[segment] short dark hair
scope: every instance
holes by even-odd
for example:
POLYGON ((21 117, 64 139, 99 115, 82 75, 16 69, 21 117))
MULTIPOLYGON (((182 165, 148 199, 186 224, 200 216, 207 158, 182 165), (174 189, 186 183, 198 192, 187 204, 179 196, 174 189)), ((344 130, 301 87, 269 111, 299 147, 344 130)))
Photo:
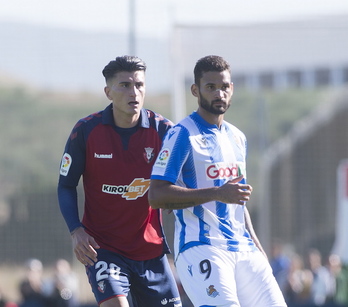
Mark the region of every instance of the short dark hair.
POLYGON ((105 81, 107 81, 115 76, 116 73, 125 71, 129 72, 140 71, 146 71, 146 66, 145 62, 141 59, 135 56, 129 56, 126 55, 122 56, 116 57, 116 59, 111 61, 106 65, 102 71, 103 76, 105 77, 105 81))
POLYGON ((200 85, 199 84, 201 77, 202 79, 203 73, 212 71, 221 72, 227 70, 231 73, 230 65, 226 60, 219 56, 214 55, 210 55, 202 58, 197 61, 195 66, 194 69, 194 81, 196 85, 200 85))

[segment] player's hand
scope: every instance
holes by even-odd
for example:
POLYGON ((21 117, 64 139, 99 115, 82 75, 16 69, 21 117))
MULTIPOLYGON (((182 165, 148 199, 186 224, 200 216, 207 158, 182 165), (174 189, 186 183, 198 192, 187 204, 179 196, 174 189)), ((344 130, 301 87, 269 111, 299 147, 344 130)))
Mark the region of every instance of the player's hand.
POLYGON ((100 247, 96 242, 93 237, 86 233, 86 232, 83 227, 79 227, 79 228, 75 230, 71 236, 72 236, 73 249, 77 259, 84 265, 93 265, 97 260, 97 254, 96 249, 99 249, 100 247))
POLYGON ((242 205, 245 205, 246 202, 249 201, 252 190, 252 187, 248 184, 244 184, 238 183, 243 179, 243 175, 240 176, 229 181, 219 188, 219 200, 222 202, 226 203, 230 203, 242 205))

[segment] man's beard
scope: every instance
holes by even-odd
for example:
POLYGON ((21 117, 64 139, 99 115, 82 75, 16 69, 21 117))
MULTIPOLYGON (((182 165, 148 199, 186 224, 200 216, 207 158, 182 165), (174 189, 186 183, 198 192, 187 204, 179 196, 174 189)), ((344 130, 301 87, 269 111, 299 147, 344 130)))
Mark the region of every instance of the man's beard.
POLYGON ((215 107, 213 103, 218 102, 223 102, 220 100, 213 100, 211 103, 207 100, 203 98, 201 94, 199 94, 200 96, 200 106, 205 110, 210 113, 217 115, 219 115, 223 114, 227 111, 230 106, 230 102, 226 104, 226 108, 220 106, 219 108, 215 107))

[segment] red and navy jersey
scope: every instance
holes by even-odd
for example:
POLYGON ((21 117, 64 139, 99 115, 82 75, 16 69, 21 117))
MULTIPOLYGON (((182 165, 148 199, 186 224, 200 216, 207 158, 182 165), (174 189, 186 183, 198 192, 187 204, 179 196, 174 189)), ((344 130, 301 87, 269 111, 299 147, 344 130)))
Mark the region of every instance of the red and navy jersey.
POLYGON ((60 170, 59 186, 76 187, 82 175, 85 195, 85 203, 82 223, 86 230, 102 248, 113 251, 134 260, 147 260, 168 252, 168 247, 163 232, 160 211, 153 209, 149 206, 147 194, 149 186, 152 167, 160 150, 163 138, 168 129, 172 126, 171 122, 153 111, 142 109, 140 119, 137 127, 129 129, 122 129, 115 126, 112 111, 112 103, 106 109, 78 121, 71 133, 66 145, 60 170))

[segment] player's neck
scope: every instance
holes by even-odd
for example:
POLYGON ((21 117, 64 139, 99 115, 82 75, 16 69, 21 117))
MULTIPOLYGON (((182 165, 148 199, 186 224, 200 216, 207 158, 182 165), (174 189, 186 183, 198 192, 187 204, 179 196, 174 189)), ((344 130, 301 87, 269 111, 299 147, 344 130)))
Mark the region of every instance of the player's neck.
POLYGON ((124 128, 130 128, 135 127, 138 123, 140 116, 140 114, 128 115, 127 117, 126 115, 120 116, 119 114, 117 115, 114 114, 114 122, 117 127, 124 128))
POLYGON ((198 114, 206 121, 210 124, 212 125, 216 125, 219 128, 221 128, 222 122, 223 124, 224 114, 215 114, 208 112, 205 110, 201 108, 198 108, 197 111, 198 114))

